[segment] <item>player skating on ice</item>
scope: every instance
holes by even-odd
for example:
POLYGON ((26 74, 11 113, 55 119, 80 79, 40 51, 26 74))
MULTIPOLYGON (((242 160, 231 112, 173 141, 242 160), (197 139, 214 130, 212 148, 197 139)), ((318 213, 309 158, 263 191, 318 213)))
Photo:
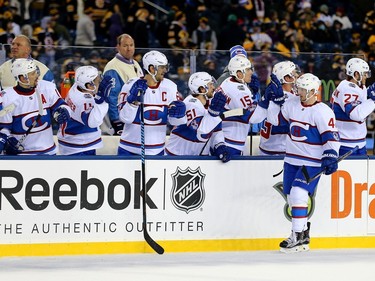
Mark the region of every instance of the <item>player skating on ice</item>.
MULTIPOLYGON (((288 203, 291 208, 292 216, 292 231, 290 237, 284 240, 280 244, 280 250, 287 253, 292 252, 296 252, 309 250, 309 244, 310 240, 307 220, 308 218, 308 202, 309 194, 314 194, 320 178, 315 179, 310 183, 307 182, 302 172, 302 166, 306 167, 309 174, 317 174, 321 169, 325 169, 325 174, 329 175, 335 172, 338 167, 337 158, 340 144, 338 131, 335 125, 335 117, 333 111, 325 104, 317 100, 317 95, 321 82, 314 74, 306 73, 299 77, 296 82, 297 92, 300 100, 292 99, 285 103, 281 106, 271 101, 269 105, 267 118, 270 123, 274 125, 282 125, 287 124, 290 132, 286 140, 286 153, 284 161, 283 192, 286 194, 288 203)), ((278 87, 273 99, 280 103, 279 98, 284 96, 282 89, 278 87)))
POLYGON ((166 148, 166 154, 171 155, 208 155, 211 147, 211 153, 224 162, 230 161, 230 155, 224 142, 224 137, 221 128, 221 121, 220 114, 224 111, 224 107, 226 103, 226 97, 219 91, 214 94, 215 86, 214 78, 206 72, 196 72, 190 76, 188 83, 191 94, 184 99, 186 110, 187 123, 174 127, 170 135, 166 148))

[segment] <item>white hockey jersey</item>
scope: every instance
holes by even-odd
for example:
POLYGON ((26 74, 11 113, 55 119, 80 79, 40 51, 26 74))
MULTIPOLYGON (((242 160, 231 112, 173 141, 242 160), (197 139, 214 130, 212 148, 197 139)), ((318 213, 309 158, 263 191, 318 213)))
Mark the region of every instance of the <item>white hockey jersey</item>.
POLYGON ((270 102, 267 119, 272 125, 283 125, 287 124, 289 127, 289 134, 286 140, 286 154, 284 161, 292 165, 300 166, 304 165, 309 166, 320 167, 321 163, 321 157, 324 151, 332 149, 338 153, 340 144, 338 131, 335 125, 335 117, 333 111, 325 104, 321 102, 317 102, 313 105, 307 106, 302 105, 298 99, 290 99, 290 101, 285 103, 281 108, 272 102, 270 102))
POLYGON ((226 145, 243 152, 250 127, 250 123, 261 123, 266 117, 268 111, 260 107, 258 107, 254 110, 255 105, 253 103, 251 91, 248 86, 237 81, 231 77, 226 78, 219 87, 227 97, 227 103, 225 107, 226 110, 230 110, 239 108, 248 109, 245 115, 226 118, 222 121, 222 128, 224 135, 226 145))
POLYGON ((360 149, 366 145, 367 126, 365 121, 368 115, 372 113, 375 108, 375 104, 373 100, 367 98, 367 90, 365 86, 361 87, 347 80, 342 80, 332 95, 331 100, 332 108, 335 114, 337 122, 337 127, 340 133, 341 145, 348 147, 353 147, 358 146, 360 149))
MULTIPOLYGON (((174 126, 186 123, 186 115, 182 118, 173 118, 168 116, 168 108, 170 103, 179 99, 179 94, 177 90, 177 85, 169 79, 165 78, 154 87, 148 87, 144 95, 144 115, 145 155, 157 155, 164 152, 166 137, 167 124, 174 126)), ((119 116, 121 121, 124 122, 124 128, 120 140, 119 147, 134 154, 141 155, 141 124, 139 107, 126 102, 127 95, 133 84, 139 78, 133 78, 123 85, 119 98, 119 116)))
POLYGON ((2 93, 3 107, 13 104, 15 105, 15 110, 0 118, 0 122, 1 132, 11 135, 19 140, 24 135, 38 115, 39 109, 39 103, 36 95, 40 95, 43 109, 43 114, 35 126, 30 132, 23 142, 24 151, 19 155, 44 155, 52 155, 56 154, 56 146, 53 139, 52 122, 52 118, 53 114, 58 107, 62 106, 70 110, 58 92, 54 83, 42 80, 40 80, 35 90, 23 92, 14 87, 5 89, 2 93))
MULTIPOLYGON (((259 149, 261 155, 284 155, 286 148, 286 138, 289 132, 289 125, 278 126, 272 125, 269 121, 265 120, 260 131, 260 136, 259 149)), ((285 102, 291 101, 289 100, 294 99, 300 100, 298 96, 291 92, 283 91, 287 98, 285 102)))
POLYGON ((93 96, 89 93, 84 93, 78 90, 75 83, 70 90, 65 100, 70 107, 72 111, 71 119, 62 126, 61 125, 57 134, 59 146, 59 151, 61 155, 68 155, 96 149, 103 147, 103 144, 101 136, 101 131, 99 127, 102 123, 105 116, 108 110, 108 103, 104 102, 100 104, 96 104, 93 96))
POLYGON ((224 141, 224 136, 221 127, 221 118, 211 116, 201 101, 191 95, 190 95, 183 100, 186 105, 186 111, 187 123, 174 127, 170 134, 170 136, 166 146, 166 154, 171 155, 208 155, 210 146, 214 146, 216 144, 224 141))

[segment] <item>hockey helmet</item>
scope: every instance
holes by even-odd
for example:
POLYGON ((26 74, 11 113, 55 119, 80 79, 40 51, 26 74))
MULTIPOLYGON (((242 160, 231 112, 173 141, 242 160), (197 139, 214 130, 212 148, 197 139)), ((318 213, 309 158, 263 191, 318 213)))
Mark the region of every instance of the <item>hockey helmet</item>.
POLYGON ((292 62, 290 61, 281 61, 283 62, 278 62, 278 63, 274 65, 272 72, 277 77, 281 84, 289 83, 284 80, 285 75, 286 76, 295 77, 295 73, 292 72, 295 71, 298 75, 300 72, 300 71, 299 67, 292 62))
POLYGON ((237 71, 242 71, 240 72, 245 73, 245 70, 249 68, 253 71, 253 67, 250 61, 246 57, 242 56, 234 56, 229 62, 228 67, 229 73, 232 77, 233 76, 237 77, 237 71))
POLYGON ((231 47, 229 51, 230 51, 230 58, 232 58, 237 55, 241 55, 247 57, 247 53, 243 46, 239 45, 234 45, 236 46, 231 47))
POLYGON ((318 77, 310 73, 306 73, 302 75, 297 79, 296 84, 297 88, 301 88, 306 90, 308 93, 312 90, 314 90, 314 95, 318 93, 321 83, 321 82, 318 77))
POLYGON ((354 77, 355 72, 357 72, 360 74, 361 80, 363 75, 366 74, 367 74, 367 78, 371 77, 371 72, 368 63, 362 59, 358 58, 352 58, 350 59, 349 59, 346 65, 346 74, 349 76, 354 77))
POLYGON ((33 59, 19 58, 20 59, 15 59, 13 63, 12 62, 11 71, 12 75, 13 75, 17 82, 19 82, 19 76, 22 75, 27 79, 28 79, 28 74, 36 70, 38 71, 38 75, 39 73, 39 69, 35 63, 33 59))
POLYGON ((209 89, 209 83, 214 83, 215 81, 213 77, 206 72, 196 72, 190 76, 188 83, 189 88, 193 94, 206 94, 209 89), (202 87, 206 90, 203 93, 199 91, 199 88, 202 87))
POLYGON ((154 66, 156 70, 160 66, 167 66, 167 70, 169 66, 168 64, 168 60, 166 56, 165 55, 158 51, 150 51, 145 54, 142 59, 143 64, 143 68, 149 73, 149 66, 154 66))
POLYGON ((81 66, 76 69, 75 78, 75 82, 79 88, 89 91, 94 91, 96 89, 95 84, 94 80, 98 77, 99 73, 99 72, 96 67, 90 66, 81 66), (87 83, 95 87, 94 90, 93 89, 89 89, 86 87, 87 83))

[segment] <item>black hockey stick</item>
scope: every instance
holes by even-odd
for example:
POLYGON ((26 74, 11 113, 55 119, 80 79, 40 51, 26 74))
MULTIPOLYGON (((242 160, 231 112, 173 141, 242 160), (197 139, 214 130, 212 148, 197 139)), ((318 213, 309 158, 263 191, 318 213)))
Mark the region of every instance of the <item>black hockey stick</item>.
POLYGON ((147 211, 146 213, 147 205, 147 201, 146 178, 145 155, 145 135, 144 112, 144 106, 143 93, 140 92, 137 94, 142 96, 140 104, 140 110, 141 132, 141 160, 142 164, 141 168, 142 172, 142 199, 143 221, 143 234, 145 240, 154 251, 160 255, 164 253, 164 248, 159 245, 156 241, 152 239, 147 230, 147 211))
POLYGON ((276 177, 280 175, 283 171, 283 168, 281 171, 273 175, 273 177, 276 177))
MULTIPOLYGON (((309 183, 321 176, 321 175, 325 173, 326 169, 326 167, 324 168, 319 172, 313 176, 310 177, 308 173, 307 168, 303 165, 301 170, 305 178, 307 183, 309 183)), ((350 150, 344 154, 337 158, 336 162, 338 163, 343 160, 349 156, 354 152, 360 148, 357 146, 350 150)))

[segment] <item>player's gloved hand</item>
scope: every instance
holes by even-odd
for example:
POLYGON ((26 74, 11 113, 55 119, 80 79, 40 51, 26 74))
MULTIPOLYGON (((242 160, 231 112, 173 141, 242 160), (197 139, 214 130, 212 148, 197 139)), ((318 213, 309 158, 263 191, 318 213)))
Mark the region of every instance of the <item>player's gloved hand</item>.
POLYGON ((8 137, 6 134, 0 133, 0 153, 5 149, 5 145, 6 145, 8 137))
POLYGON ((110 122, 112 127, 114 130, 114 135, 121 135, 123 130, 124 124, 124 123, 119 120, 112 121, 112 119, 110 122))
POLYGON ((24 148, 15 137, 11 136, 9 138, 8 136, 7 142, 5 146, 5 150, 7 155, 16 155, 20 153, 24 150, 24 148))
POLYGON ((147 85, 147 81, 144 79, 138 79, 138 80, 134 82, 130 90, 129 91, 127 98, 127 102, 132 103, 137 102, 141 102, 144 94, 148 87, 147 85))
POLYGON ((371 100, 375 101, 375 83, 374 83, 368 87, 367 90, 367 97, 373 99, 371 100))
POLYGON ((258 77, 254 72, 251 77, 251 80, 249 84, 249 88, 250 88, 254 96, 257 92, 258 93, 260 86, 260 82, 258 77))
POLYGON ((57 123, 61 125, 62 124, 66 122, 70 119, 70 115, 69 111, 65 108, 63 107, 59 107, 55 112, 53 116, 54 116, 54 118, 57 122, 57 123))
POLYGON ((325 169, 325 174, 328 175, 329 175, 335 172, 338 168, 338 164, 337 159, 338 155, 336 151, 331 149, 330 150, 326 150, 323 152, 322 159, 321 168, 324 169, 325 169))
POLYGON ((222 91, 217 91, 214 95, 210 102, 209 109, 208 107, 208 112, 211 116, 216 117, 220 115, 225 109, 224 109, 227 99, 227 98, 223 93, 222 91))
POLYGON ((267 86, 265 91, 264 98, 269 101, 271 100, 275 103, 279 105, 281 105, 284 103, 285 99, 285 95, 280 82, 274 74, 271 74, 271 81, 268 86, 267 86))
POLYGON ((100 104, 104 102, 104 101, 108 103, 108 99, 111 89, 115 87, 115 79, 108 75, 105 75, 99 85, 98 91, 96 95, 95 96, 95 102, 98 104, 100 104))
POLYGON ((185 116, 186 108, 186 106, 184 102, 182 101, 174 101, 170 103, 168 110, 168 116, 170 117, 177 118, 181 118, 185 116))
POLYGON ((212 154, 217 157, 224 163, 225 163, 231 160, 231 155, 227 148, 227 146, 222 142, 217 144, 216 144, 214 148, 213 149, 212 154))

